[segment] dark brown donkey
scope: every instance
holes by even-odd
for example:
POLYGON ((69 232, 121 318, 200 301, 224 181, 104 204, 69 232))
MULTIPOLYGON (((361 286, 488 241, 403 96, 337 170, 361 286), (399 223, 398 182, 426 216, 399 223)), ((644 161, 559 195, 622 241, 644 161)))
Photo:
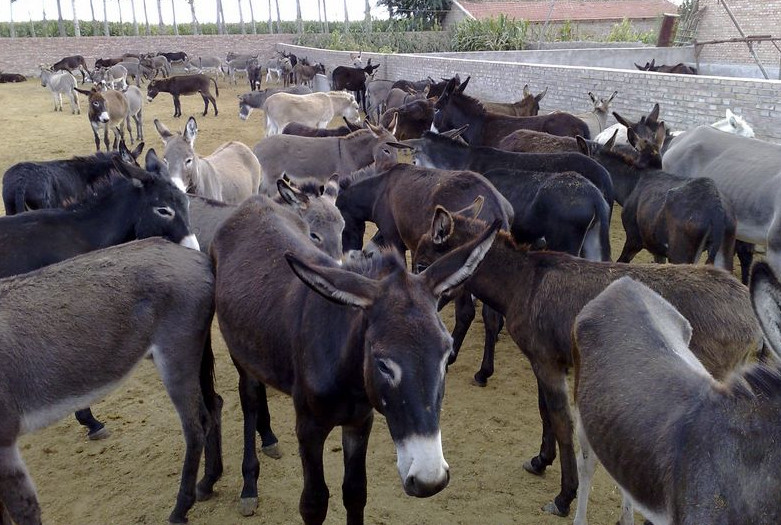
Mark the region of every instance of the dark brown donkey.
POLYGON ((208 112, 209 102, 212 104, 215 116, 219 115, 215 98, 210 91, 210 82, 214 83, 216 97, 219 96, 219 90, 215 79, 202 74, 193 74, 191 75, 183 75, 151 81, 147 88, 147 98, 150 103, 160 92, 167 92, 172 95, 174 104, 174 117, 178 117, 182 115, 180 97, 182 95, 188 95, 201 94, 205 105, 203 115, 206 116, 208 112))
MULTIPOLYGON (((466 284, 466 289, 506 316, 506 330, 530 361, 538 382, 540 411, 543 424, 543 437, 540 454, 523 465, 526 470, 539 475, 554 461, 557 443, 561 454, 562 488, 554 501, 544 509, 558 515, 567 515, 577 490, 577 472, 565 375, 572 365, 571 334, 576 314, 611 282, 625 275, 631 276, 661 293, 687 317, 694 327, 691 349, 716 378, 723 378, 751 353, 760 349, 763 339, 762 332, 753 314, 747 289, 727 272, 707 266, 677 265, 636 265, 590 261, 555 252, 531 252, 525 247, 518 247, 507 234, 501 232, 482 264, 466 284)), ((435 213, 431 231, 420 240, 413 263, 416 268, 421 268, 485 234, 486 223, 464 218, 440 208, 435 213)))
POLYGON ((534 95, 529 89, 528 83, 523 87, 523 96, 521 100, 512 103, 496 102, 481 102, 488 112, 505 115, 522 117, 529 116, 537 116, 540 108, 539 103, 546 94, 548 89, 546 86, 545 90, 537 95, 534 95))
POLYGON ((469 78, 459 85, 451 78, 435 106, 436 110, 432 128, 440 132, 458 128, 468 124, 469 126, 463 134, 463 138, 472 146, 487 146, 496 147, 503 138, 518 129, 530 129, 536 131, 541 131, 560 136, 582 136, 590 139, 590 132, 587 124, 582 120, 568 113, 554 113, 543 115, 524 117, 509 116, 490 112, 477 100, 463 93, 469 81, 469 78))
MULTIPOLYGON (((278 206, 262 195, 246 200, 217 233, 211 246, 216 275, 216 305, 220 328, 235 364, 242 373, 292 396, 296 414, 296 430, 305 481, 298 510, 307 525, 324 523, 330 495, 323 474, 323 449, 326 438, 337 425, 342 427, 345 472, 342 488, 348 523, 361 525, 367 496, 366 453, 375 409, 385 416, 397 451, 399 474, 406 494, 428 498, 447 486, 450 472, 442 452, 439 416, 443 397, 446 361, 452 349, 452 341, 436 311, 437 298, 460 284, 470 276, 492 243, 498 224, 473 243, 458 250, 419 276, 408 273, 403 259, 394 250, 340 265, 313 246, 302 221, 279 214, 278 206)), ((253 393, 240 390, 245 428, 244 484, 239 508, 243 515, 252 514, 258 504, 257 480, 259 473, 254 437, 256 425, 255 400, 246 398, 253 393)))
MULTIPOLYGON (((580 492, 574 525, 586 525, 586 501, 597 460, 601 461, 625 494, 620 524, 632 524, 632 502, 654 523, 673 523, 682 525, 746 523, 768 525, 781 523, 781 452, 777 446, 781 438, 781 371, 778 364, 750 366, 730 376, 724 383, 716 382, 689 348, 694 328, 678 310, 655 291, 626 276, 612 284, 586 305, 577 317, 574 328, 575 400, 579 412, 578 433, 582 455, 579 459, 580 492)), ((753 267, 751 297, 769 340, 777 349, 781 343, 777 328, 781 319, 781 287, 765 262, 753 267)))
POLYGON ((41 524, 41 513, 33 483, 20 456, 17 441, 20 436, 52 424, 74 410, 104 397, 130 375, 142 358, 150 353, 182 423, 186 447, 177 502, 168 519, 172 523, 186 523, 187 513, 197 499, 208 499, 222 472, 220 433, 221 398, 214 392, 212 347, 210 342, 214 279, 208 258, 204 254, 157 238, 138 241, 87 254, 23 275, 0 280, 2 335, 0 380, 0 522, 3 504, 14 523, 21 525, 41 524), (205 476, 196 486, 200 457, 205 452, 205 476))

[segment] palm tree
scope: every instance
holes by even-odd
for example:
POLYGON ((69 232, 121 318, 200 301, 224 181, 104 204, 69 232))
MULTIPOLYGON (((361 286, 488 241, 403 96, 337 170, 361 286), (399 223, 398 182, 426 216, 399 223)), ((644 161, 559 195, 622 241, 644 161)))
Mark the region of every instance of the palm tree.
POLYGON ((349 19, 347 5, 347 0, 344 0, 344 6, 345 26, 345 32, 347 32, 349 24, 349 19))
POLYGON ((62 16, 61 4, 61 0, 56 1, 58 13, 58 29, 60 37, 65 37, 66 35, 64 23, 62 16))
POLYGON ((246 29, 243 17, 243 13, 242 9, 241 0, 237 0, 239 12, 240 22, 241 34, 246 34, 246 29))
POLYGON ((198 27, 198 22, 196 16, 194 5, 194 0, 187 0, 190 5, 191 9, 192 27, 192 31, 193 35, 197 35, 199 34, 198 27))
POLYGON ((251 20, 252 34, 257 34, 256 21, 254 15, 253 1, 252 0, 248 0, 250 11, 251 16, 251 20))
POLYGON ((322 32, 324 32, 324 27, 322 22, 322 18, 321 1, 317 0, 318 12, 318 20, 321 33, 322 32))
POLYGON ((326 0, 322 0, 323 8, 323 15, 325 27, 325 32, 328 33, 330 32, 328 23, 326 7, 326 0))
POLYGON ((303 24, 302 17, 300 0, 296 0, 296 4, 297 14, 296 18, 297 28, 297 33, 302 35, 303 31, 303 24))
POLYGON ((15 0, 10 0, 10 17, 9 21, 10 29, 10 35, 11 39, 16 37, 15 28, 13 20, 13 4, 15 0))
POLYGON ((131 0, 131 6, 133 25, 134 36, 139 36, 139 29, 136 16, 135 5, 135 0, 131 0))
POLYGON ((281 33, 281 20, 279 6, 279 0, 275 0, 277 17, 277 33, 281 33))
POLYGON ((218 34, 226 34, 225 23, 224 12, 222 2, 221 0, 216 0, 217 8, 217 18, 218 34))
POLYGON ((104 14, 104 19, 103 23, 104 29, 104 36, 108 37, 109 35, 110 37, 110 32, 107 17, 107 0, 103 0, 104 14))
POLYGON ((157 0, 158 16, 158 34, 160 35, 164 35, 165 33, 165 27, 163 21, 161 4, 162 0, 157 0))
POLYGON ((369 0, 365 0, 365 17, 366 31, 369 33, 373 32, 372 31, 372 23, 369 0))
POLYGON ((122 0, 117 0, 118 5, 119 17, 120 31, 120 35, 124 34, 123 33, 122 28, 123 23, 122 14, 122 0))
POLYGON ((268 24, 269 34, 273 34, 272 12, 271 7, 271 0, 268 0, 269 12, 268 24))
POLYGON ((146 0, 143 0, 143 8, 145 20, 145 33, 147 37, 151 34, 150 29, 147 9, 146 0))
POLYGON ((76 8, 76 0, 71 0, 72 4, 73 16, 74 36, 78 37, 81 36, 79 20, 77 15, 76 8))
POLYGON ((178 27, 176 20, 175 7, 175 5, 174 0, 171 0, 172 4, 172 13, 173 23, 174 35, 179 36, 178 27))
POLYGON ((90 5, 92 21, 93 32, 93 36, 98 36, 99 34, 99 27, 96 19, 95 16, 93 0, 90 0, 90 5))
POLYGON ((28 9, 28 16, 30 21, 30 25, 31 35, 33 38, 36 37, 35 26, 30 12, 28 9))

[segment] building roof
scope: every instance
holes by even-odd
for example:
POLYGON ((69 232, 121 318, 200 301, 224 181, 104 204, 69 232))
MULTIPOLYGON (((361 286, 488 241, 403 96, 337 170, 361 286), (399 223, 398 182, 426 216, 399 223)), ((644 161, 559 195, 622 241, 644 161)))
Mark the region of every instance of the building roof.
POLYGON ((553 0, 553 10, 551 11, 551 1, 543 0, 532 1, 528 0, 522 1, 477 1, 459 0, 453 3, 453 8, 459 5, 472 16, 477 19, 483 19, 497 17, 502 13, 510 18, 521 19, 533 22, 541 22, 547 20, 550 11, 550 21, 614 20, 629 19, 642 19, 655 18, 665 13, 677 13, 677 6, 667 0, 553 0))

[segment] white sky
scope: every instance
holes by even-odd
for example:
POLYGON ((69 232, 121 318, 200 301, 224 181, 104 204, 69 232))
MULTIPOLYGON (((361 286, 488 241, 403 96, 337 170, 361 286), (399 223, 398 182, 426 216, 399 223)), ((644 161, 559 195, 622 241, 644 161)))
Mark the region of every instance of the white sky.
MULTIPOLYGON (((57 7, 56 0, 16 0, 13 4, 13 17, 15 22, 23 23, 30 20, 41 20, 44 9, 48 20, 57 20, 57 7)), ((245 22, 250 22, 250 13, 249 2, 252 1, 256 21, 262 22, 267 20, 269 15, 269 0, 222 0, 226 23, 239 22, 238 2, 240 1, 245 22)), ((122 19, 126 22, 132 21, 131 0, 92 0, 94 5, 96 19, 102 22, 104 1, 106 2, 107 16, 110 21, 119 21, 119 5, 121 4, 122 19)), ((169 25, 172 21, 172 1, 175 6, 177 23, 191 23, 190 7, 187 0, 162 0, 163 21, 169 25)), ((73 20, 73 1, 80 20, 91 20, 90 0, 61 0, 62 15, 65 20, 73 20)), ((195 0, 196 16, 200 22, 211 23, 216 22, 216 0, 195 0)), ((329 21, 343 21, 345 0, 324 0, 329 21)), ((346 0, 350 22, 364 19, 365 0, 346 0)), ((302 19, 307 20, 318 20, 318 0, 301 0, 302 19)), ((282 20, 296 20, 296 0, 278 0, 282 20)), ((150 25, 158 25, 157 0, 145 0, 150 25)), ((376 0, 370 0, 371 12, 374 18, 386 19, 388 17, 386 8, 376 6, 376 0)), ((0 0, 0 21, 9 21, 11 13, 9 0, 0 0)), ((135 4, 136 16, 139 25, 144 23, 143 0, 133 0, 135 4)), ((275 0, 271 0, 272 18, 276 20, 275 0)))

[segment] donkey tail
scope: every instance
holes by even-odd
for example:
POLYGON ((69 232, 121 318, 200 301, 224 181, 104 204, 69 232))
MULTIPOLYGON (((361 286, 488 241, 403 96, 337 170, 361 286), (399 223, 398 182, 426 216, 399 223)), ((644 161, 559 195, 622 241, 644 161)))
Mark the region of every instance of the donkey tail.
POLYGON ((589 260, 611 261, 610 238, 610 207, 599 192, 600 197, 596 202, 593 218, 586 231, 583 241, 582 256, 589 260))
POLYGON ((734 218, 731 219, 731 213, 722 203, 710 211, 710 226, 707 241, 706 239, 708 254, 705 264, 714 264, 718 262, 720 266, 727 270, 731 271, 733 265, 736 224, 734 218), (719 254, 721 254, 723 261, 719 259, 719 254))
POLYGON ((211 341, 211 326, 209 326, 205 337, 203 351, 200 366, 200 384, 204 402, 210 412, 212 412, 217 404, 216 400, 218 396, 215 389, 215 372, 214 367, 215 361, 211 341))
POLYGON ((217 80, 212 77, 209 77, 212 82, 214 83, 215 87, 215 93, 217 97, 219 96, 219 92, 218 85, 216 81, 217 80))

